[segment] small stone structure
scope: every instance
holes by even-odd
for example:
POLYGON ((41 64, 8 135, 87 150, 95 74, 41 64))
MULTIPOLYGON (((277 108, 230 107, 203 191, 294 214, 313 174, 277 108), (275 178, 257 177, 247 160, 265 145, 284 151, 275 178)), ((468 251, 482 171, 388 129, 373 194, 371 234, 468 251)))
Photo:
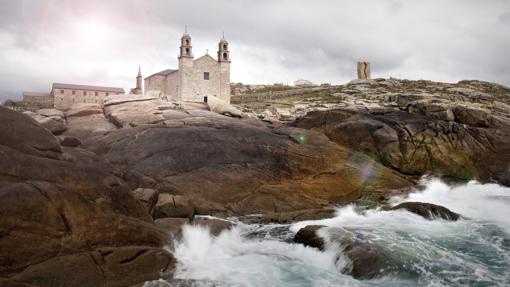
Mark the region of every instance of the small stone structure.
POLYGON ((169 69, 161 71, 145 78, 145 92, 152 91, 162 91, 169 99, 181 101, 200 102, 206 102, 208 97, 216 97, 230 104, 230 59, 229 44, 223 37, 218 44, 217 60, 207 53, 198 59, 194 59, 191 41, 191 37, 185 32, 181 39, 180 53, 178 57, 178 69, 169 69))
POLYGON ((358 62, 357 65, 357 71, 358 79, 370 79, 371 77, 370 63, 368 62, 358 62))
POLYGON ((139 65, 138 74, 136 78, 136 87, 131 89, 130 92, 132 94, 140 95, 143 94, 142 83, 142 79, 141 68, 139 65))

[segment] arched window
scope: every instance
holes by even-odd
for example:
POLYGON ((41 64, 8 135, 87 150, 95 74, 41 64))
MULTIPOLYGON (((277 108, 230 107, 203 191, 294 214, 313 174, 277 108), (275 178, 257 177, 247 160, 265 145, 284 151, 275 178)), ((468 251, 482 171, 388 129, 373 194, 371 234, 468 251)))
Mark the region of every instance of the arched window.
POLYGON ((223 59, 226 60, 228 59, 228 54, 227 53, 223 53, 223 59))
POLYGON ((186 45, 189 45, 190 43, 189 39, 186 39, 185 42, 186 45))
POLYGON ((189 48, 185 48, 185 52, 187 56, 188 54, 189 56, 190 52, 189 48))
POLYGON ((223 44, 223 49, 226 50, 227 48, 227 44, 223 44))

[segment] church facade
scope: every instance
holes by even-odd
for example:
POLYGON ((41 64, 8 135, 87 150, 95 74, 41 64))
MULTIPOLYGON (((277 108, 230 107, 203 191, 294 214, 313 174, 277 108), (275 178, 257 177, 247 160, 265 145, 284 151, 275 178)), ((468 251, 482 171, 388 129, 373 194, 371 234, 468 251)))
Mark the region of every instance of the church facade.
POLYGON ((168 69, 154 74, 144 79, 145 91, 157 90, 163 92, 169 99, 181 101, 202 102, 207 102, 207 97, 216 97, 230 104, 230 57, 229 44, 223 37, 218 45, 218 50, 216 59, 207 54, 195 60, 194 58, 191 41, 191 37, 186 33, 182 36, 178 62, 178 69, 168 69))

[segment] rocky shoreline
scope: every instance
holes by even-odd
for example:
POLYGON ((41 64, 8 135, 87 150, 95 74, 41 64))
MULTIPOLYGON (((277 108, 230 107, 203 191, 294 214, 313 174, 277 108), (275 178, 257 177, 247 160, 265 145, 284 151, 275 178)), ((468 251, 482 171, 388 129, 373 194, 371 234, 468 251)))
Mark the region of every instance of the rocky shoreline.
POLYGON ((355 202, 368 207, 382 206, 391 195, 405 193, 414 189, 422 175, 434 175, 458 181, 477 180, 510 186, 510 89, 500 85, 477 81, 462 81, 456 84, 388 79, 360 81, 257 105, 241 103, 235 106, 213 102, 208 105, 164 101, 157 95, 123 96, 107 101, 104 107, 88 104, 77 105, 68 111, 44 110, 24 114, 0 106, 0 251, 0 286, 142 286, 143 282, 160 278, 172 279, 176 261, 172 253, 172 236, 177 236, 183 224, 208 225, 216 234, 231 226, 229 222, 194 218, 198 215, 250 217, 249 221, 285 223, 330 217, 333 207, 355 202))

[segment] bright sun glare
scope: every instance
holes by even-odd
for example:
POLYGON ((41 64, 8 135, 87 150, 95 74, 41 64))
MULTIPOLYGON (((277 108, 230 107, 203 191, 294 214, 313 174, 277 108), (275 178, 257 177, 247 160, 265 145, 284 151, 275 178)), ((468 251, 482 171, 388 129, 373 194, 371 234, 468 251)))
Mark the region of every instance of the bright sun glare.
POLYGON ((105 41, 108 37, 109 27, 105 23, 98 20, 85 20, 77 23, 77 27, 78 37, 84 41, 92 44, 96 44, 105 41))

